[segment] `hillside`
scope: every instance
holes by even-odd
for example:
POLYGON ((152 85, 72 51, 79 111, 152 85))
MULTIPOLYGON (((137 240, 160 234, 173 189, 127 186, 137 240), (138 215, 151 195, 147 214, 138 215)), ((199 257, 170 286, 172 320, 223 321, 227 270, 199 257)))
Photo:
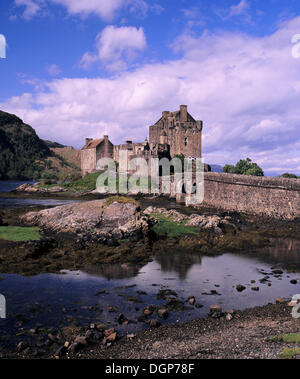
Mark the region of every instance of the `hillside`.
POLYGON ((79 171, 78 166, 61 157, 56 151, 61 149, 50 149, 48 145, 50 141, 45 142, 38 137, 34 129, 30 126, 26 124, 19 118, 15 115, 0 111, 0 179, 4 180, 13 179, 38 179, 43 178, 51 180, 65 179, 69 176, 78 175, 79 171))

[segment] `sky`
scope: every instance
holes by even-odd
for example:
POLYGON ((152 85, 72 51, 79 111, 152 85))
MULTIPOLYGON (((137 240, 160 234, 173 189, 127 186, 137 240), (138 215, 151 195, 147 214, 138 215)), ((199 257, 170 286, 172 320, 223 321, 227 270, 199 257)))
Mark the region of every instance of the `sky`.
POLYGON ((277 175, 287 172, 300 174, 300 0, 78 0, 0 0, 0 32, 6 39, 6 58, 0 58, 0 109, 17 115, 34 128, 42 138, 81 148, 86 137, 100 138, 107 133, 114 144, 119 144, 130 138, 137 142, 143 141, 148 134, 148 127, 156 122, 164 110, 176 111, 180 104, 187 104, 189 113, 197 120, 203 120, 203 155, 205 163, 218 164, 235 164, 238 160, 249 157, 260 165, 267 175, 277 175))

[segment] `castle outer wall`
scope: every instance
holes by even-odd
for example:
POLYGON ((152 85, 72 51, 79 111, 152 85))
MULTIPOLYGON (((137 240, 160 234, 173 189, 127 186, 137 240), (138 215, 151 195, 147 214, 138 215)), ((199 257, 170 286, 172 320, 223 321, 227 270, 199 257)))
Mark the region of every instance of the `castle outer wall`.
POLYGON ((236 211, 250 214, 273 217, 277 219, 291 219, 300 217, 300 180, 296 179, 261 177, 220 173, 208 172, 204 174, 204 201, 200 206, 222 209, 226 211, 236 211))

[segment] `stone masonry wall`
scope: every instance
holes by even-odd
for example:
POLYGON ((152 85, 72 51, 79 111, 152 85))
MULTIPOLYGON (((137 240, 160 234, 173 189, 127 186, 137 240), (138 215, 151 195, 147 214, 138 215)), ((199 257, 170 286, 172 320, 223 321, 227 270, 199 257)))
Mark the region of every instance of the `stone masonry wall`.
POLYGON ((277 218, 291 218, 300 217, 300 180, 294 179, 261 177, 216 173, 204 173, 205 180, 204 184, 205 188, 204 202, 203 205, 210 206, 232 211, 239 211, 248 213, 265 215, 277 218))

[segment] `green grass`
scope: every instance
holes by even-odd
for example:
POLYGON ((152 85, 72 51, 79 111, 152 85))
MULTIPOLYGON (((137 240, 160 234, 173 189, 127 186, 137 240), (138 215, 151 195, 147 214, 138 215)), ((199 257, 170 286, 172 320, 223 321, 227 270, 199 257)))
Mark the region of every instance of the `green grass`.
POLYGON ((127 204, 127 203, 134 204, 137 206, 140 206, 139 202, 132 198, 123 196, 111 196, 105 200, 105 206, 109 206, 111 204, 115 202, 127 204))
POLYGON ((288 334, 282 334, 275 336, 270 337, 270 340, 274 342, 278 342, 293 343, 300 343, 300 333, 292 333, 288 334))
POLYGON ((62 187, 69 189, 73 191, 92 191, 96 189, 96 183, 98 178, 100 174, 100 172, 96 172, 96 173, 89 174, 82 178, 74 182, 73 182, 62 184, 62 187))
POLYGON ((41 236, 39 232, 39 228, 35 227, 21 227, 7 226, 3 226, 5 227, 0 227, 0 239, 17 242, 18 241, 23 241, 40 240, 41 236))
POLYGON ((153 227, 153 231, 159 236, 166 235, 170 238, 174 238, 179 237, 183 235, 196 235, 197 233, 196 229, 192 227, 188 226, 185 225, 185 222, 181 223, 172 221, 171 219, 163 216, 164 215, 154 213, 150 215, 152 216, 152 217, 159 220, 158 224, 157 224, 153 227))
POLYGON ((278 356, 281 358, 289 359, 297 357, 299 354, 300 356, 300 348, 294 348, 296 349, 290 348, 285 348, 284 351, 278 356))
MULTIPOLYGON (((92 191, 96 189, 96 183, 101 171, 90 174, 88 174, 84 177, 77 180, 73 182, 60 184, 60 186, 67 189, 71 191, 79 192, 84 191, 92 191)), ((147 178, 137 179, 136 185, 139 186, 140 191, 147 192, 151 187, 151 180, 147 178)), ((119 190, 120 184, 124 185, 124 179, 120 180, 117 176, 116 181, 116 192, 120 191, 119 190)), ((41 183, 40 186, 48 189, 58 185, 56 184, 45 184, 41 183)), ((125 185, 128 189, 128 183, 130 176, 125 180, 125 185)))

